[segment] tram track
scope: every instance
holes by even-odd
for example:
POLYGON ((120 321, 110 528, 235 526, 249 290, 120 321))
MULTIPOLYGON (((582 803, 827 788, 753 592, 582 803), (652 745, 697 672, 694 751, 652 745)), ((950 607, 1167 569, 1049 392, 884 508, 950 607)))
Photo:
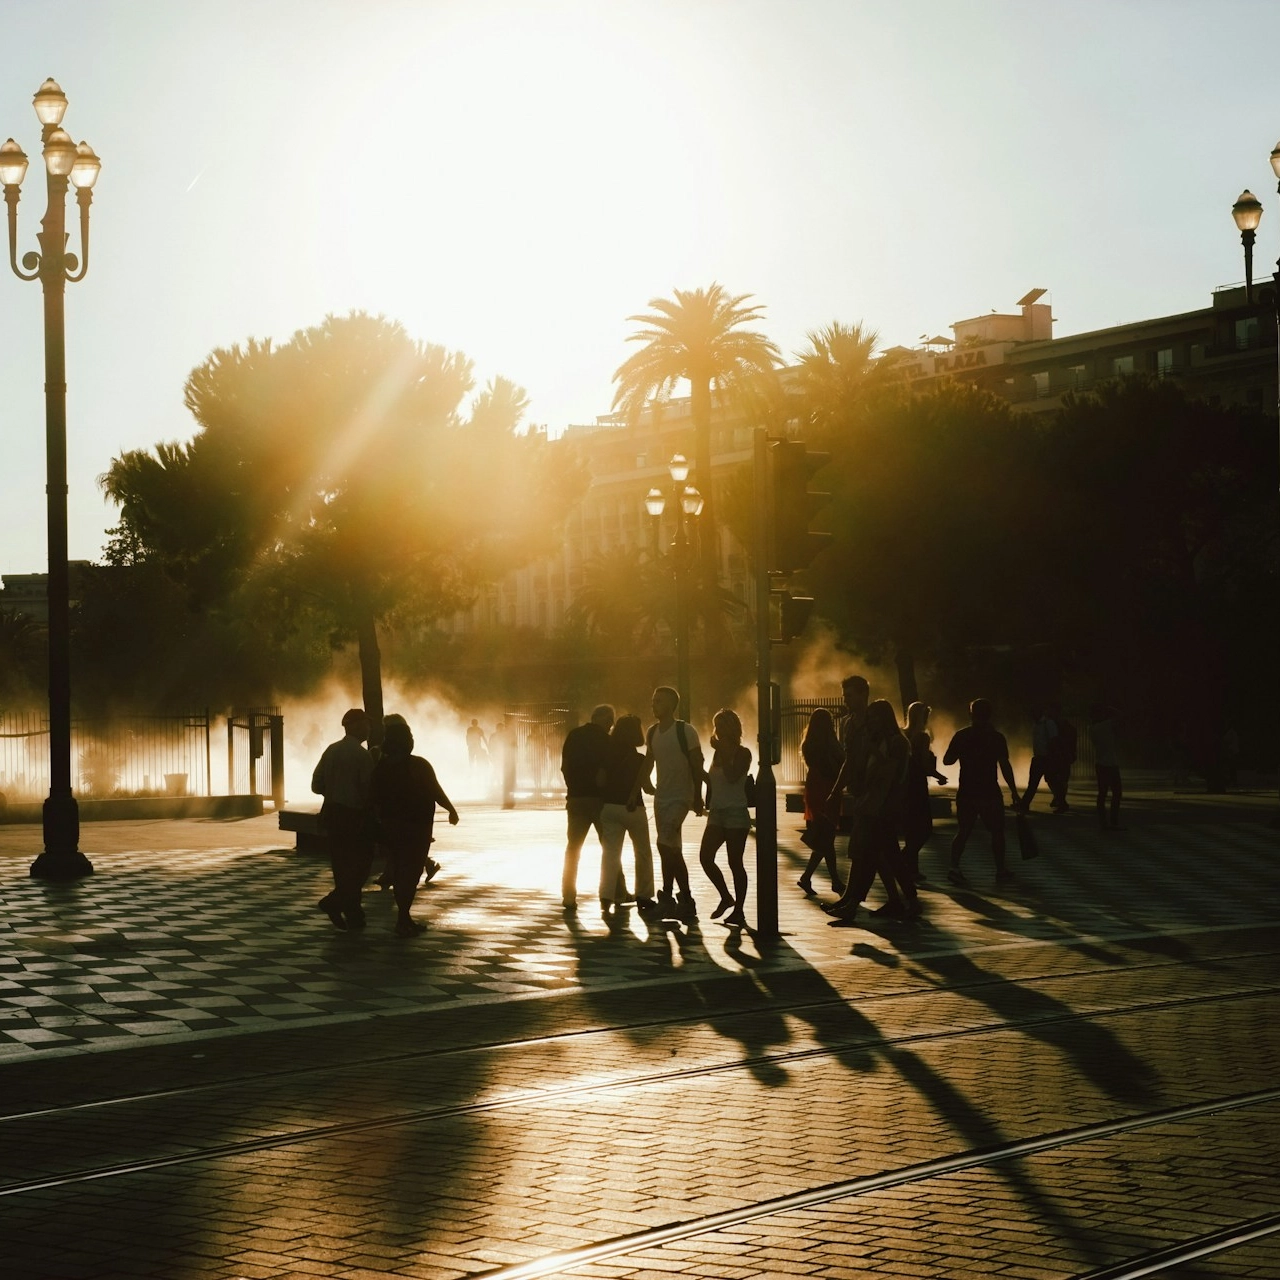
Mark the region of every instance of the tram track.
MULTIPOLYGON (((749 1205, 593 1243, 536 1259, 474 1274, 474 1280, 537 1280, 619 1257, 680 1242, 776 1215, 931 1180, 975 1168, 995 1165, 1164 1124, 1182 1122, 1280 1101, 1280 1087, 1169 1108, 1163 1108, 1036 1137, 969 1151, 783 1196, 759 1200, 749 1205)), ((1218 1251, 1280 1230, 1280 1214, 1243 1225, 1248 1231, 1220 1232, 1198 1243, 1203 1252, 1186 1254, 1186 1260, 1205 1255, 1219 1237, 1230 1236, 1232 1243, 1217 1243, 1218 1251)), ((1135 1280, 1141 1276, 1159 1273, 1149 1268, 1156 1254, 1148 1256, 1148 1270, 1131 1269, 1141 1261, 1089 1274, 1077 1280, 1135 1280)), ((1166 1249, 1168 1257, 1158 1265, 1163 1269, 1185 1259, 1166 1249)))
MULTIPOLYGON (((91 1182, 316 1143, 384 1130, 524 1107, 559 1100, 588 1097, 622 1089, 649 1088, 769 1065, 778 1065, 873 1048, 886 1049, 1005 1033, 1101 1018, 1125 1017, 1198 1005, 1259 998, 1280 993, 1280 985, 1263 985, 1191 996, 1177 997, 1012 1020, 998 1020, 939 1031, 918 1032, 895 1037, 857 1036, 834 1043, 665 1071, 640 1073, 589 1082, 520 1090, 499 1098, 402 1111, 387 1115, 305 1128, 230 1143, 216 1144, 135 1160, 80 1169, 0 1185, 0 1199, 91 1182)), ((54 1111, 34 1114, 33 1119, 62 1113, 54 1111)), ((156 1095, 140 1095, 142 1101, 152 1100, 156 1095)))
POLYGON ((1176 1266, 1212 1257, 1224 1252, 1251 1244, 1280 1232, 1280 1211, 1235 1223, 1226 1228, 1184 1240, 1112 1265, 1077 1276, 1074 1280, 1140 1280, 1144 1277, 1161 1275, 1176 1266))
MULTIPOLYGON (((169 1101, 227 1090, 239 1090, 250 1084, 266 1084, 478 1053, 516 1053, 544 1046, 579 1041, 590 1037, 702 1024, 708 1017, 706 1009, 676 1016, 596 1025, 531 1037, 486 1040, 474 1043, 364 1056, 337 1063, 322 1063, 225 1077, 221 1079, 0 1114, 0 1132, 6 1124, 149 1102, 169 1101)), ((848 1006, 860 1009, 885 1003, 936 998, 939 994, 960 995, 1008 986, 1013 981, 1020 988, 1118 973, 1131 974, 1186 967, 1186 960, 1172 959, 1114 966, 1093 966, 1006 978, 1000 975, 986 980, 877 993, 856 998, 839 996, 714 1011, 718 1023, 848 1006)), ((1228 953, 1208 958, 1215 965, 1279 957, 1280 950, 1270 949, 1228 953)), ((787 1054, 739 1060, 737 1064, 791 1060, 787 1054)), ((825 1049, 791 1051, 801 1057, 834 1051, 825 1049)), ((974 1034, 967 1028, 931 1035, 974 1034)), ((1241 989, 1226 995, 1254 994, 1256 989, 1241 989)), ((1261 994, 1278 988, 1260 986, 1255 992, 1261 994)), ((1193 1002, 1212 997, 1188 997, 1193 1002)))

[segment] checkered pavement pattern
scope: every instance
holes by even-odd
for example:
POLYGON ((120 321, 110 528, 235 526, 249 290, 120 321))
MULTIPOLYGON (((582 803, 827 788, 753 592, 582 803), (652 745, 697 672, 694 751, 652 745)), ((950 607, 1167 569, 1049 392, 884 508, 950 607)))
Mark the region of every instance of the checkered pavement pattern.
MULTIPOLYGON (((446 869, 420 896, 416 911, 431 927, 418 939, 395 938, 391 895, 371 885, 365 894, 370 927, 361 933, 336 932, 315 906, 330 884, 323 860, 295 855, 264 819, 230 826, 226 846, 94 853, 96 874, 72 885, 51 885, 29 879, 27 858, 0 857, 0 1062, 37 1054, 130 1045, 158 1037, 227 1034, 334 1020, 381 1017, 445 1005, 535 997, 563 991, 709 979, 754 969, 869 962, 886 965, 933 953, 1247 926, 1280 919, 1280 837, 1262 821, 1151 823, 1117 835, 1101 835, 1085 817, 1040 820, 1042 857, 1022 865, 1011 850, 1017 881, 996 891, 981 835, 975 836, 964 861, 971 889, 945 884, 945 823, 922 860, 930 881, 924 920, 911 926, 871 920, 858 930, 837 930, 794 886, 805 851, 785 827, 780 872, 781 922, 788 946, 775 953, 711 923, 647 928, 634 914, 612 929, 587 905, 593 841, 584 856, 579 917, 563 917, 558 890, 564 815, 553 811, 504 812, 475 809, 456 830, 442 829, 436 852, 446 869)), ((704 912, 715 896, 696 869, 696 845, 685 847, 704 912)))

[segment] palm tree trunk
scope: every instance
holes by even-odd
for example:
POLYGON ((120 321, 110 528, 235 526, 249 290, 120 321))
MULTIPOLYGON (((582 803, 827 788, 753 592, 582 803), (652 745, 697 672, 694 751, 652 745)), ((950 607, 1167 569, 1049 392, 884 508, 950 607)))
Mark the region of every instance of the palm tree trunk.
POLYGON ((693 479, 703 498, 703 508, 697 522, 700 551, 700 575, 705 592, 713 593, 718 584, 718 563, 719 541, 715 516, 712 477, 711 423, 712 409, 710 377, 691 379, 691 407, 695 430, 695 462, 693 479))
POLYGON ((371 749, 381 746, 383 735, 383 718, 384 714, 380 650, 377 637, 376 620, 371 612, 365 611, 361 615, 357 628, 358 648, 361 672, 363 704, 370 721, 369 745, 371 749))
POLYGON ((895 657, 902 708, 904 717, 910 704, 919 700, 918 689, 914 664, 914 655, 909 646, 899 644, 896 648, 895 657))

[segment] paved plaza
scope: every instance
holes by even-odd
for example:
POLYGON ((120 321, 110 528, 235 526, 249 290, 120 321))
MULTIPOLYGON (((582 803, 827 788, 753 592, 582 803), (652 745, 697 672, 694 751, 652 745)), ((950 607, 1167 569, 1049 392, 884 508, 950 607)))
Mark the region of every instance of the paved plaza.
MULTIPOLYGON (((579 916, 565 919, 558 901, 563 812, 469 808, 435 847, 444 869, 418 901, 429 931, 413 940, 393 936, 390 894, 368 888, 368 930, 341 934, 315 908, 329 878, 323 860, 296 854, 271 817, 235 822, 145 822, 85 825, 94 876, 62 887, 28 879, 39 830, 0 826, 0 1226, 9 1277, 341 1277, 572 1276, 1081 1277, 1280 1212, 1280 843, 1266 798, 1148 797, 1135 800, 1124 833, 1099 834, 1089 810, 1036 819, 1042 854, 998 890, 981 834, 966 853, 967 890, 945 884, 946 822, 924 855, 926 919, 838 931, 794 885, 802 863, 794 819, 784 820, 780 874, 782 940, 771 946, 702 918, 694 927, 603 921, 592 904, 593 837, 584 855, 579 916)), ((1259 1236, 1146 1274, 1275 1280, 1280 1274, 1280 1233, 1259 1236)), ((716 896, 695 871, 704 910, 716 896)))

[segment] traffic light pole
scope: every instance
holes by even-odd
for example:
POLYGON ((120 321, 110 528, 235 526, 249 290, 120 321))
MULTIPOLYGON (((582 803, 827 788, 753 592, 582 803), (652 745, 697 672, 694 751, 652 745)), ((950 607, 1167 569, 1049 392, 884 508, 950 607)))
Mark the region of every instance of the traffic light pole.
POLYGON ((756 788, 756 851, 757 937, 766 941, 779 937, 776 785, 772 767, 773 753, 771 714, 771 647, 769 609, 770 597, 770 542, 772 493, 769 472, 767 428, 757 427, 754 431, 754 549, 757 661, 758 770, 756 788))

